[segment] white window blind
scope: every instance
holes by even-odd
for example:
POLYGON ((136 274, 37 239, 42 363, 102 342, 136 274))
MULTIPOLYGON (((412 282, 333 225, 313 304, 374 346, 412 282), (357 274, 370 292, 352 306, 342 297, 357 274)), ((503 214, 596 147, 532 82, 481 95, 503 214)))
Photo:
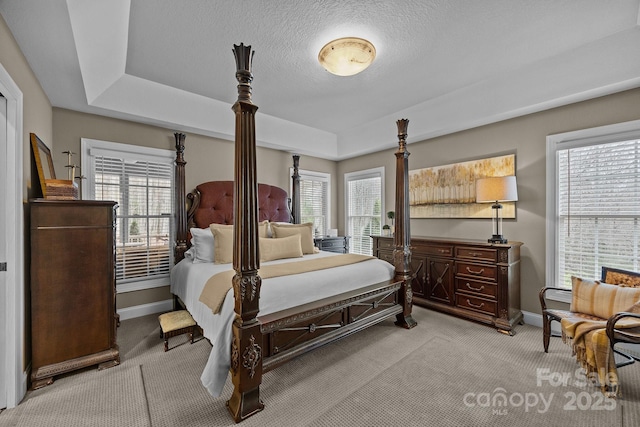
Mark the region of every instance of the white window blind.
POLYGON ((613 134, 607 138, 586 138, 565 144, 557 144, 555 155, 555 269, 552 285, 571 288, 571 276, 600 279, 602 266, 639 271, 640 264, 640 139, 620 140, 620 135, 613 134))
MULTIPOLYGON (((122 285, 129 285, 130 290, 141 289, 167 283, 172 262, 173 222, 173 159, 166 156, 155 156, 142 152, 150 150, 142 147, 128 146, 125 151, 110 147, 95 148, 86 150, 91 170, 86 181, 89 198, 97 200, 115 200, 118 204, 116 224, 116 280, 120 293, 122 285), (135 153, 136 148, 140 148, 141 152, 135 153), (131 289, 131 284, 139 284, 131 289)), ((115 147, 123 145, 110 143, 115 147)))
POLYGON ((373 254, 371 235, 381 235, 381 230, 383 206, 383 188, 384 168, 378 168, 371 170, 351 173, 345 175, 345 185, 347 221, 347 234, 351 236, 350 247, 350 252, 355 253, 369 255, 373 254))
POLYGON ((330 174, 306 171, 299 171, 300 179, 300 201, 301 223, 313 222, 314 226, 314 231, 317 231, 321 235, 326 235, 329 227, 330 229, 329 216, 330 184, 330 174))

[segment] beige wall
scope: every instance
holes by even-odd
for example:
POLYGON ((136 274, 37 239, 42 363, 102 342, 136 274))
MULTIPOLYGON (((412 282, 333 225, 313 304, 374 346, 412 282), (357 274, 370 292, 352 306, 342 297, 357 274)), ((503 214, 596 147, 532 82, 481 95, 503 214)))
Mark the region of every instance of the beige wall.
MULTIPOLYGON (((409 162, 411 170, 506 154, 516 154, 516 162, 519 198, 515 220, 504 220, 503 233, 508 240, 523 241, 521 275, 521 305, 523 310, 540 313, 538 290, 545 285, 546 145, 547 135, 640 119, 640 88, 558 108, 408 145, 410 153, 409 162)), ((484 219, 412 219, 411 224, 411 235, 418 236, 450 237, 486 240, 492 234, 491 221, 484 219)), ((395 149, 342 161, 338 165, 339 176, 349 172, 381 166, 385 166, 386 210, 392 210, 394 205, 395 149)), ((340 187, 337 201, 339 213, 344 211, 344 188, 340 187)), ((344 214, 340 214, 340 229, 344 227, 344 214)), ((407 131, 411 137, 411 121, 407 131)), ((388 125, 395 127, 395 122, 388 125)))
MULTIPOLYGON (((58 108, 53 108, 53 137, 56 142, 54 157, 55 169, 59 176, 66 177, 67 156, 61 153, 69 150, 76 153, 72 161, 80 165, 80 138, 86 138, 172 150, 175 148, 174 130, 122 120, 110 118, 58 108)), ((194 134, 187 133, 185 142, 186 178, 186 188, 189 192, 202 182, 214 180, 233 180, 234 156, 233 142, 194 134)), ((259 147, 257 151, 259 182, 280 186, 289 192, 290 178, 289 168, 293 165, 290 153, 259 147)), ((163 288, 118 294, 117 307, 122 308, 164 300, 171 298, 168 287, 163 288)), ((331 173, 335 178, 337 167, 336 162, 310 157, 302 156, 300 162, 300 169, 331 173)), ((333 194, 337 194, 337 179, 332 182, 333 194)), ((331 205, 335 219, 337 207, 335 203, 331 205)))
MULTIPOLYGON (((2 16, 0 16, 0 62, 23 93, 23 134, 24 144, 23 148, 24 170, 24 180, 25 184, 24 193, 26 201, 33 196, 31 188, 32 182, 31 157, 29 134, 34 132, 49 148, 53 148, 52 133, 52 108, 48 98, 27 62, 2 16)), ((34 178, 37 180, 37 174, 34 178)))
POLYGON ((39 187, 33 188, 39 185, 36 172, 32 168, 32 159, 29 134, 32 132, 39 136, 51 149, 52 145, 52 108, 48 98, 39 83, 18 46, 3 17, 0 15, 0 62, 23 94, 23 142, 22 146, 23 154, 23 171, 22 176, 24 184, 23 189, 24 223, 24 238, 25 282, 21 284, 13 284, 13 286, 23 285, 25 297, 25 349, 23 353, 23 366, 25 370, 30 352, 30 316, 29 283, 30 279, 29 270, 30 266, 29 243, 30 239, 29 228, 29 210, 28 199, 39 196, 39 187))

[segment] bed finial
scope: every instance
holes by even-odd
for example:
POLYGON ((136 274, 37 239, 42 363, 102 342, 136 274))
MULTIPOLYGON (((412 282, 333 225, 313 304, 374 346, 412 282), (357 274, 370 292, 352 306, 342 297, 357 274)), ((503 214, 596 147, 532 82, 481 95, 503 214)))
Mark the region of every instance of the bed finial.
POLYGON ((411 266, 410 230, 409 195, 408 158, 410 154, 406 149, 406 140, 409 119, 401 119, 397 121, 399 145, 396 154, 396 164, 395 225, 393 258, 395 269, 395 279, 404 281, 399 296, 400 302, 403 307, 403 312, 398 314, 396 324, 405 328, 410 329, 417 325, 411 314, 412 308, 412 290, 411 285, 412 279, 411 266))
POLYGON ((253 77, 251 70, 253 56, 255 52, 251 50, 251 46, 246 46, 242 43, 239 45, 234 45, 233 53, 235 57, 237 70, 236 73, 236 78, 239 83, 237 87, 238 89, 238 101, 247 102, 251 103, 251 84, 253 77))
POLYGON ((407 119, 398 119, 397 122, 398 134, 400 149, 406 149, 406 142, 407 132, 409 120, 407 119))

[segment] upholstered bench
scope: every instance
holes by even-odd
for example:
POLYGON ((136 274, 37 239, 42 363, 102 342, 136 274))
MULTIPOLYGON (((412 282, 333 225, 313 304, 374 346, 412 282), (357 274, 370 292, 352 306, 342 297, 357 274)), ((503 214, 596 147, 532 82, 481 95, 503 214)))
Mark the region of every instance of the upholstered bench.
POLYGON ((187 333, 189 334, 190 343, 193 344, 194 340, 194 334, 196 330, 196 323, 187 310, 180 310, 178 311, 174 311, 162 314, 158 317, 160 325, 160 338, 164 339, 164 352, 168 351, 168 338, 187 333))

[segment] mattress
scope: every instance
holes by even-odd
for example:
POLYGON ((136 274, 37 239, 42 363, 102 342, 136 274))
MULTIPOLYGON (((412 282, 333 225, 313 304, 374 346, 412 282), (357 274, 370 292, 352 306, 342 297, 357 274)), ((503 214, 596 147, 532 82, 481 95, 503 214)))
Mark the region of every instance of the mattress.
MULTIPOLYGON (((218 397, 222 391, 230 368, 230 352, 232 336, 232 324, 234 317, 234 302, 232 289, 228 292, 219 314, 214 315, 209 307, 199 301, 200 294, 207 280, 216 273, 232 269, 232 264, 195 263, 190 259, 185 258, 172 268, 171 275, 171 292, 179 297, 184 303, 194 319, 203 330, 204 335, 212 345, 212 350, 201 377, 204 386, 212 396, 218 397)), ((372 259, 354 264, 300 274, 272 278, 263 280, 260 295, 260 311, 258 316, 265 315, 384 281, 394 278, 394 267, 386 261, 372 259)), ((285 259, 261 263, 263 265, 297 261, 337 255, 331 252, 320 251, 300 258, 285 259)))

